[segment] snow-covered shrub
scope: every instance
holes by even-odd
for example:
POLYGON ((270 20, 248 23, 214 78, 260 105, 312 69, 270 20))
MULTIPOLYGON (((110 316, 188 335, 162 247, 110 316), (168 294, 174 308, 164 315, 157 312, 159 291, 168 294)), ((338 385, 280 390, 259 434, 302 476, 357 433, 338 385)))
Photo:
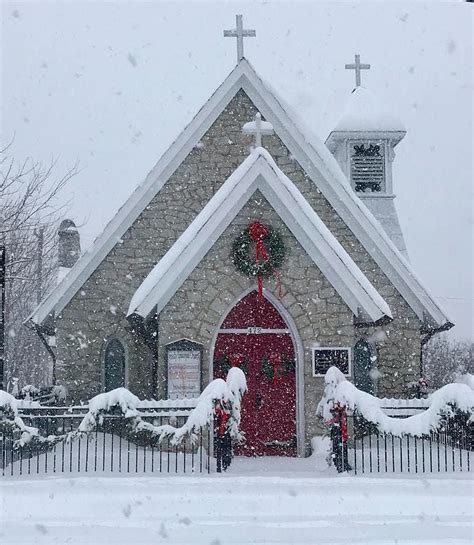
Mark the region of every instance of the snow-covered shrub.
POLYGON ((40 393, 40 389, 33 385, 29 384, 20 389, 20 396, 25 399, 29 400, 40 393))
POLYGON ((115 408, 120 409, 122 415, 126 418, 134 418, 138 416, 137 407, 140 401, 140 399, 126 389, 122 387, 108 392, 102 393, 96 396, 89 401, 88 408, 88 412, 84 417, 79 426, 76 432, 83 433, 87 433, 93 431, 97 425, 102 424, 104 415, 114 410, 115 408))
POLYGON ((88 410, 77 429, 63 435, 43 437, 39 434, 37 428, 26 426, 18 414, 18 401, 10 394, 0 390, 0 431, 17 434, 19 438, 15 444, 18 448, 27 444, 36 448, 49 448, 62 441, 67 442, 91 433, 104 423, 104 416, 117 413, 124 417, 125 429, 120 430, 138 442, 158 443, 167 438, 172 446, 178 445, 186 438, 190 438, 191 442, 196 440, 198 432, 212 424, 216 402, 220 401, 229 402, 232 408, 231 418, 228 424, 231 436, 236 440, 241 439, 240 429, 240 415, 241 399, 247 389, 245 376, 240 368, 232 368, 228 373, 226 381, 219 379, 213 380, 204 390, 198 399, 196 407, 192 410, 183 426, 177 427, 168 424, 159 426, 143 421, 137 409, 140 403, 139 398, 123 387, 97 395, 89 401, 88 410))
POLYGON ((401 419, 387 416, 381 409, 381 403, 379 399, 365 392, 360 391, 351 383, 345 377, 337 368, 331 367, 327 372, 325 378, 325 386, 323 396, 317 407, 317 414, 326 421, 331 420, 331 411, 336 403, 344 406, 349 414, 359 416, 369 423, 373 424, 379 432, 401 436, 407 434, 418 436, 428 435, 432 431, 438 430, 446 418, 455 416, 462 419, 465 424, 471 424, 474 420, 474 392, 467 384, 448 384, 430 395, 427 399, 428 409, 419 414, 401 419))
POLYGON ((22 446, 34 440, 36 442, 41 441, 38 432, 38 428, 27 426, 18 414, 17 400, 10 394, 0 389, 0 433, 10 434, 16 439, 15 446, 22 446))
POLYGON ((171 445, 179 445, 185 437, 189 436, 192 442, 196 440, 198 432, 212 423, 216 404, 217 401, 230 402, 232 409, 231 418, 228 425, 231 437, 238 441, 242 439, 242 435, 240 431, 240 410, 242 397, 247 390, 245 375, 239 367, 234 367, 229 370, 225 381, 219 378, 212 381, 203 391, 199 397, 196 407, 192 410, 184 425, 178 428, 169 425, 155 426, 149 423, 141 421, 136 426, 137 431, 148 431, 160 441, 165 438, 169 439, 171 445))

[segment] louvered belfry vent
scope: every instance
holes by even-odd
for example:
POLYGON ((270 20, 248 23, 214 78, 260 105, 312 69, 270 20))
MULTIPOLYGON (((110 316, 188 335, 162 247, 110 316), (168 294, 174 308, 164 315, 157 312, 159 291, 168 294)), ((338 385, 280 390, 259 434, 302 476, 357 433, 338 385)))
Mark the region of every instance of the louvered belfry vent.
POLYGON ((351 158, 351 179, 356 192, 379 192, 384 190, 385 170, 383 148, 378 144, 362 144, 353 144, 351 158))

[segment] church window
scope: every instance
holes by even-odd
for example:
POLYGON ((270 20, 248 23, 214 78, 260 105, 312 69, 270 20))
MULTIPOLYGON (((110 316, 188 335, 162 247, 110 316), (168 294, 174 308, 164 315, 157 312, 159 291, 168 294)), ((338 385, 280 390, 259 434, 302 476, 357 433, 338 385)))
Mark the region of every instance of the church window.
POLYGON ((351 145, 351 176, 352 184, 356 192, 380 192, 385 190, 384 184, 385 178, 385 161, 383 144, 377 143, 359 143, 351 145))
POLYGON ((343 374, 348 375, 350 374, 350 348, 320 347, 313 349, 313 376, 318 376, 325 375, 329 368, 333 366, 338 368, 343 374))
POLYGON ((109 391, 121 387, 125 387, 126 383, 126 356, 124 344, 118 339, 114 338, 109 341, 106 346, 104 356, 104 390, 109 391))
POLYGON ((377 359, 375 353, 375 351, 371 344, 365 339, 361 339, 356 344, 354 348, 354 379, 355 385, 358 389, 370 394, 374 394, 374 385, 373 378, 374 367, 377 359))

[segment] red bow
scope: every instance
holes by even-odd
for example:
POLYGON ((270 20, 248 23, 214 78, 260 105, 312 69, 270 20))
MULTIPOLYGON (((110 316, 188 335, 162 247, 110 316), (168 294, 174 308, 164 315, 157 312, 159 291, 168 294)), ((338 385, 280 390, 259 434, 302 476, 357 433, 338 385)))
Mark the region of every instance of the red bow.
POLYGON ((281 358, 280 354, 275 353, 271 353, 269 357, 269 361, 273 368, 273 385, 276 385, 278 381, 278 372, 281 365, 281 358))
POLYGON ((223 409, 220 403, 219 402, 215 408, 215 414, 217 418, 218 424, 218 432, 220 436, 221 436, 225 435, 227 422, 230 418, 231 415, 223 409))
MULTIPOLYGON (((256 247, 256 263, 268 261, 269 257, 264 243, 263 238, 268 235, 268 228, 265 224, 255 221, 249 225, 248 230, 250 236, 255 243, 256 247)), ((263 279, 261 275, 257 275, 258 296, 261 300, 263 297, 263 279)))
POLYGON ((342 441, 346 442, 348 439, 347 414, 345 406, 342 406, 338 403, 336 403, 333 408, 332 411, 334 415, 333 418, 328 421, 327 424, 338 424, 340 428, 342 441))

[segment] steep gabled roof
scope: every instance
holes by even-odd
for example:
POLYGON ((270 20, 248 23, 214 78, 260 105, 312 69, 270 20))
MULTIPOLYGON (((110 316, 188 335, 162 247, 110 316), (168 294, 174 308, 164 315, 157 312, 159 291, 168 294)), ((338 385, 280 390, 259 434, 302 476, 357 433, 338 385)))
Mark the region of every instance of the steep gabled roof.
POLYGON ((444 313, 429 295, 406 261, 391 241, 375 218, 354 193, 336 161, 324 144, 313 136, 301 122, 295 123, 296 116, 290 116, 288 108, 267 88, 245 58, 234 69, 201 109, 192 121, 163 155, 144 181, 135 191, 96 240, 91 250, 82 256, 67 276, 43 301, 28 319, 40 325, 52 313, 58 313, 63 309, 166 182, 179 165, 204 135, 239 89, 243 89, 261 113, 273 126, 275 131, 292 154, 323 194, 424 324, 426 330, 448 329, 452 325, 444 313))
POLYGON ((266 150, 257 147, 225 182, 194 220, 153 269, 135 293, 130 304, 129 313, 145 317, 154 310, 160 312, 254 193, 259 189, 311 258, 356 316, 363 322, 375 322, 392 317, 388 305, 360 270, 293 183, 278 167, 266 150))

